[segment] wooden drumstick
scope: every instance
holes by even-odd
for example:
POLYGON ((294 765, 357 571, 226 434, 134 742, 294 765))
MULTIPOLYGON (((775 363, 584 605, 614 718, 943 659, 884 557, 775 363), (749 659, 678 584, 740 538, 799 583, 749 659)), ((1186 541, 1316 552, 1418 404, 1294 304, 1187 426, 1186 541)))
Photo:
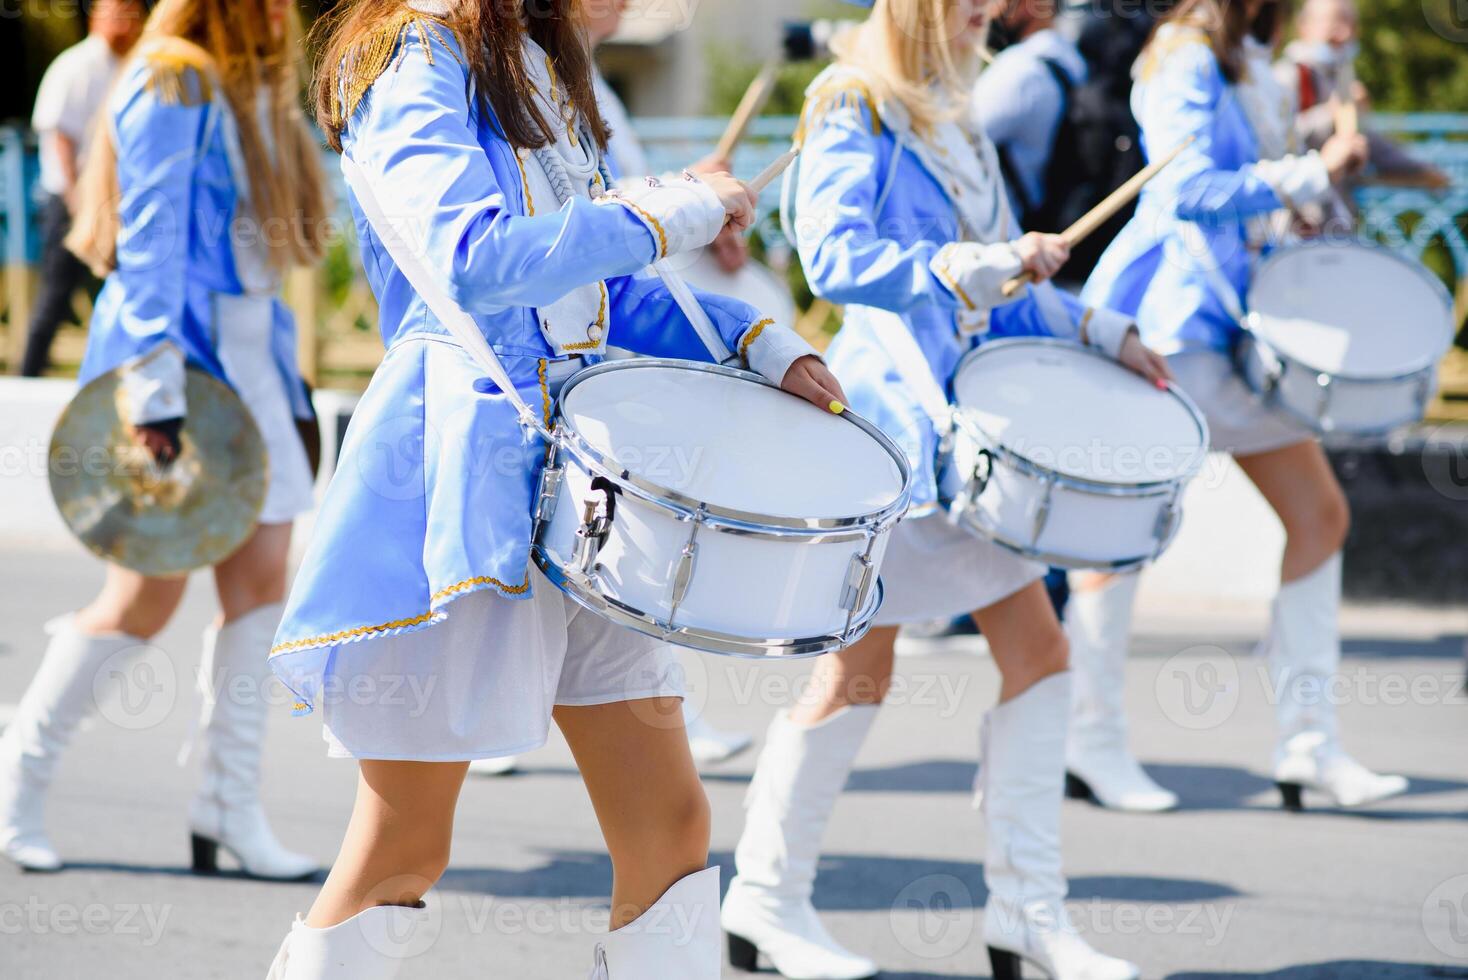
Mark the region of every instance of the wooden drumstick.
POLYGON ((1360 134, 1360 109, 1354 93, 1356 78, 1354 66, 1348 63, 1340 68, 1340 77, 1339 88, 1335 98, 1336 103, 1334 113, 1337 134, 1349 137, 1354 137, 1360 134))
POLYGON ((760 114, 773 93, 777 76, 783 64, 783 58, 775 57, 767 62, 746 91, 718 144, 715 153, 717 159, 732 162, 732 157, 738 145, 742 140, 754 118, 760 114))
POLYGON ((793 146, 745 185, 757 198, 763 190, 786 170, 798 156, 801 151, 798 147, 793 146))
MULTIPOLYGON (((1144 168, 1078 220, 1061 234, 1067 245, 1073 248, 1096 231, 1139 195, 1144 186, 1182 153, 1197 138, 1191 136, 1165 155, 1144 168)), ((1026 271, 1006 282, 1002 288, 1002 295, 1006 298, 1014 297, 1026 284, 1034 281, 1033 273, 1026 271)))

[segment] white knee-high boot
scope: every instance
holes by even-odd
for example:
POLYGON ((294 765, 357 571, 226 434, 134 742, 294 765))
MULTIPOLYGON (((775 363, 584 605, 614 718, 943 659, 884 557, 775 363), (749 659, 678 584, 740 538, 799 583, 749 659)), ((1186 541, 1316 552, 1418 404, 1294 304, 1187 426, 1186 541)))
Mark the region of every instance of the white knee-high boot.
POLYGON ((1073 591, 1065 613, 1065 626, 1070 645, 1073 699, 1066 759, 1069 795, 1091 799, 1105 807, 1129 811, 1156 812, 1176 808, 1179 798, 1156 783, 1145 772, 1130 749, 1124 703, 1125 671, 1135 599, 1141 574, 1131 573, 1112 578, 1099 589, 1073 591))
POLYGON ((609 934, 597 946, 590 980, 720 980, 719 938, 719 869, 715 866, 685 877, 674 884, 657 902, 635 921, 609 934))
POLYGON ((397 977, 402 965, 417 949, 419 932, 430 915, 421 902, 417 907, 383 906, 369 909, 337 925, 320 929, 309 927, 299 916, 279 950, 265 980, 392 980, 397 977))
POLYGON ((1275 776, 1287 809, 1303 809, 1302 788, 1312 788, 1328 794, 1341 806, 1359 806, 1401 794, 1409 787, 1404 776, 1375 774, 1348 756, 1340 747, 1336 707, 1331 701, 1330 687, 1340 668, 1339 611, 1341 600, 1342 557, 1339 551, 1306 577, 1282 585, 1275 601, 1271 634, 1267 646, 1267 660, 1276 707, 1278 734, 1274 763, 1275 776))
POLYGON ((790 980, 858 980, 876 975, 876 964, 841 947, 823 926, 811 902, 822 837, 838 796, 879 708, 875 705, 848 706, 814 726, 798 725, 781 712, 771 725, 746 801, 746 825, 735 854, 737 873, 725 898, 721 920, 728 937, 731 964, 754 971, 759 953, 764 953, 777 971, 790 980))
POLYGON ((27 871, 56 871, 63 865, 44 828, 44 802, 59 759, 79 724, 95 707, 94 685, 98 672, 114 656, 146 642, 128 634, 91 635, 78 631, 70 614, 47 625, 51 638, 42 662, 0 740, 0 854, 27 871))
POLYGON ((1054 980, 1134 980, 1141 975, 1135 965, 1094 951, 1070 924, 1063 902, 1068 887, 1062 869, 1060 826, 1066 733, 1064 722, 1071 698, 1069 673, 1060 673, 1043 679, 1018 696, 992 709, 984 720, 981 737, 981 796, 987 831, 985 878, 989 891, 985 912, 985 935, 995 980, 1020 980, 1020 959, 1029 960, 1054 980))
POLYGON ((271 674, 267 655, 282 612, 281 604, 269 604, 205 633, 203 658, 200 667, 200 693, 204 699, 200 728, 206 751, 200 782, 189 813, 194 871, 204 873, 218 871, 217 850, 221 847, 233 854, 246 874, 259 878, 293 880, 311 876, 320 866, 312 859, 285 849, 272 833, 259 800, 260 767, 268 708, 266 685, 271 674))

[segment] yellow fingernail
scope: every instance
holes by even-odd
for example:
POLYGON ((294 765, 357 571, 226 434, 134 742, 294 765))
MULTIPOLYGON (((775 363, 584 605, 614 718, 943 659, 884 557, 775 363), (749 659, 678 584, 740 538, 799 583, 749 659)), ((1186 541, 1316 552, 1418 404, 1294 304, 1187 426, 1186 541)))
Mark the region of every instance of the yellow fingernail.
POLYGON ((834 400, 830 402, 829 409, 833 414, 839 415, 843 414, 846 408, 840 401, 834 400))

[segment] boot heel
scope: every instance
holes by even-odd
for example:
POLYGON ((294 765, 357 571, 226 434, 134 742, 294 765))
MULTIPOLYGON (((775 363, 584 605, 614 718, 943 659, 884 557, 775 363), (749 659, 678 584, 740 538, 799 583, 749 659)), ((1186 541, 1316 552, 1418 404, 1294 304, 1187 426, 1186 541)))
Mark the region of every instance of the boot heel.
POLYGON ((197 834, 191 834, 192 870, 195 874, 214 875, 219 873, 218 858, 219 845, 216 841, 197 834))
POLYGON ((1067 798, 1092 802, 1098 802, 1093 792, 1085 781, 1067 770, 1065 777, 1065 794, 1067 798))
POLYGON ((1022 980, 1021 960, 1018 954, 1008 951, 989 946, 988 950, 992 971, 992 980, 1022 980))
POLYGON ((728 954, 730 965, 736 969, 748 972, 757 972, 758 949, 753 943, 732 933, 727 934, 728 954))
POLYGON ((1301 784, 1288 782, 1277 782, 1277 786, 1281 793, 1283 808, 1290 812, 1303 812, 1305 809, 1303 801, 1303 788, 1301 784))

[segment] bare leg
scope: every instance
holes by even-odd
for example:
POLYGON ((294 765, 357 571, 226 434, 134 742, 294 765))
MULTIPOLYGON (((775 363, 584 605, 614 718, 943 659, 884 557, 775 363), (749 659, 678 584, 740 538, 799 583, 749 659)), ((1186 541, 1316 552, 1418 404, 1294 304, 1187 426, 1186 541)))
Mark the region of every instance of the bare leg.
POLYGON ((840 652, 819 658, 814 669, 810 688, 790 712, 790 719, 800 725, 813 726, 849 705, 876 705, 882 703, 890 687, 894 658, 893 650, 897 632, 897 627, 879 627, 873 629, 861 640, 840 652))
POLYGON ((663 698, 592 706, 557 706, 553 716, 569 743, 595 808, 614 868, 611 930, 620 929, 648 910, 677 881, 707 867, 710 826, 709 806, 693 762, 681 720, 680 698, 663 698))
POLYGON ((102 591, 91 603, 76 614, 75 625, 80 632, 92 635, 125 634, 143 639, 151 638, 164 628, 180 604, 187 585, 187 577, 153 578, 109 563, 102 591))
POLYGON ((1043 679, 1066 670, 1068 665, 1068 645, 1042 582, 1037 580, 1019 591, 974 614, 975 621, 989 640, 992 654, 1003 679, 1000 695, 1001 703, 1014 699, 1043 679))
POLYGON ((291 523, 260 525, 241 548, 215 567, 215 580, 224 622, 231 622, 260 607, 281 601, 285 597, 288 556, 292 530, 291 523))
POLYGON ((355 807, 338 858, 306 921, 309 926, 320 929, 338 924, 367 909, 381 905, 415 905, 447 869, 455 808, 468 763, 429 763, 362 760, 355 807))
POLYGON ((1237 462, 1281 519, 1286 533, 1286 545, 1281 568, 1281 582, 1288 583, 1308 576, 1342 548, 1349 528, 1349 506, 1319 443, 1309 441, 1266 453, 1238 457, 1237 462))

